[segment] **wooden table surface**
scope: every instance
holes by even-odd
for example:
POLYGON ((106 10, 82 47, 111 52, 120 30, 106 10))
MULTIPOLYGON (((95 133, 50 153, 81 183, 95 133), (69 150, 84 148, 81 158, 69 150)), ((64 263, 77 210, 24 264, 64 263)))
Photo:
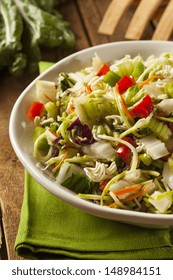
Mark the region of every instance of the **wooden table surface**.
MULTIPOLYGON (((15 260, 20 259, 16 254, 14 250, 14 244, 17 233, 23 196, 24 169, 16 156, 10 143, 8 130, 10 114, 13 106, 16 100, 20 94, 31 81, 36 77, 38 73, 24 75, 18 79, 8 75, 6 72, 0 72, 0 202, 2 217, 0 213, 0 233, 2 227, 2 247, 0 250, 0 259, 8 259, 15 260)), ((136 5, 139 1, 135 1, 122 18, 119 23, 113 35, 109 36, 98 34, 98 28, 100 23, 107 8, 111 1, 112 0, 69 0, 59 8, 60 10, 66 20, 69 21, 71 27, 76 37, 76 41, 75 48, 71 51, 64 51, 59 49, 47 50, 42 50, 43 59, 53 61, 55 62, 71 53, 99 44, 116 41, 120 41, 125 40, 124 36, 131 17, 135 11, 136 5)), ((152 23, 149 23, 141 39, 150 40, 152 36, 154 28, 152 23)), ((159 11, 155 16, 156 20, 159 16, 159 11)), ((170 40, 173 39, 171 35, 170 40)))

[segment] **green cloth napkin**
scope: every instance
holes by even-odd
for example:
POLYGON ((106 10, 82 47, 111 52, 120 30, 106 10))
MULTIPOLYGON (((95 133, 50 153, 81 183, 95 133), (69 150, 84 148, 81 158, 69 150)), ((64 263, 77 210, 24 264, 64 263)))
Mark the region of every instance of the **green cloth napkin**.
POLYGON ((15 249, 18 255, 30 259, 82 259, 120 260, 124 259, 128 260, 153 259, 173 259, 173 238, 169 229, 147 229, 121 223, 93 216, 62 201, 46 190, 33 179, 27 171, 25 173, 24 198, 21 213, 21 218, 15 245, 15 249))

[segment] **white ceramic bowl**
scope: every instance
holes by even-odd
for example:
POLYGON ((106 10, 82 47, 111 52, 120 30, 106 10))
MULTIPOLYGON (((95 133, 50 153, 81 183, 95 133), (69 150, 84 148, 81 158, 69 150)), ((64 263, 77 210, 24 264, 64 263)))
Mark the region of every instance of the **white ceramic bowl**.
POLYGON ((20 95, 13 108, 11 115, 9 127, 9 132, 12 145, 16 154, 23 165, 29 172, 43 187, 56 196, 70 204, 83 210, 93 215, 99 216, 104 218, 141 226, 165 228, 163 227, 173 227, 173 214, 168 215, 160 214, 153 214, 137 212, 119 209, 112 209, 94 204, 76 197, 75 194, 66 189, 52 180, 45 174, 41 173, 41 171, 35 167, 36 161, 32 155, 32 135, 34 127, 27 119, 26 112, 29 106, 34 99, 35 93, 35 81, 38 79, 55 80, 58 72, 65 71, 73 71, 78 70, 91 63, 91 59, 96 52, 100 57, 106 61, 109 61, 121 58, 127 54, 131 54, 133 56, 140 54, 145 58, 152 54, 158 55, 165 52, 173 52, 173 42, 155 41, 127 41, 125 42, 115 42, 96 46, 77 52, 65 58, 58 62, 52 67, 44 73, 36 78, 20 95))

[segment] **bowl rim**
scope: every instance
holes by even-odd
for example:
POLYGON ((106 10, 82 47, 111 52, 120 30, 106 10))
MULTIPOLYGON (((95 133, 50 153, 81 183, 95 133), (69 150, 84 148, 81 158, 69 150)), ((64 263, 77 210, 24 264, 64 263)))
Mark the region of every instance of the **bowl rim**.
POLYGON ((30 91, 33 86, 35 86, 35 82, 40 79, 42 79, 47 76, 48 73, 53 72, 66 62, 79 56, 82 56, 84 53, 89 52, 93 53, 100 49, 105 48, 109 46, 113 46, 120 47, 126 45, 144 45, 145 47, 154 46, 156 47, 161 45, 172 46, 173 48, 173 42, 169 41, 158 41, 142 40, 140 41, 122 41, 106 43, 90 47, 76 52, 64 58, 57 62, 47 70, 43 73, 37 76, 23 91, 19 96, 14 104, 10 115, 9 126, 9 135, 11 144, 17 156, 24 167, 39 184, 54 195, 58 197, 68 203, 80 209, 93 215, 116 221, 125 222, 129 220, 130 224, 134 223, 138 223, 144 225, 156 225, 169 226, 173 225, 173 214, 158 214, 142 212, 128 210, 122 209, 112 209, 107 207, 105 212, 105 207, 95 204, 77 197, 66 189, 56 182, 51 181, 50 179, 35 166, 30 164, 25 158, 23 151, 18 142, 16 133, 15 128, 16 115, 21 103, 23 99, 30 91))

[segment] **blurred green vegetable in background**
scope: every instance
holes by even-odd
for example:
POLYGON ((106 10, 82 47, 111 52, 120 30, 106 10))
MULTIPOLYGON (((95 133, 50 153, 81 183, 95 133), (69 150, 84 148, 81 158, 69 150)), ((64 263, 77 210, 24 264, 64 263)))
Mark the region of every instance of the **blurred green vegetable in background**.
POLYGON ((58 4, 62 4, 66 0, 48 0, 50 1, 42 0, 1 0, 0 5, 0 70, 7 68, 10 73, 15 76, 21 76, 26 67, 31 72, 38 70, 38 63, 41 59, 41 47, 52 48, 58 47, 63 48, 73 48, 75 41, 74 33, 69 29, 69 23, 63 19, 62 15, 55 8, 58 4))

